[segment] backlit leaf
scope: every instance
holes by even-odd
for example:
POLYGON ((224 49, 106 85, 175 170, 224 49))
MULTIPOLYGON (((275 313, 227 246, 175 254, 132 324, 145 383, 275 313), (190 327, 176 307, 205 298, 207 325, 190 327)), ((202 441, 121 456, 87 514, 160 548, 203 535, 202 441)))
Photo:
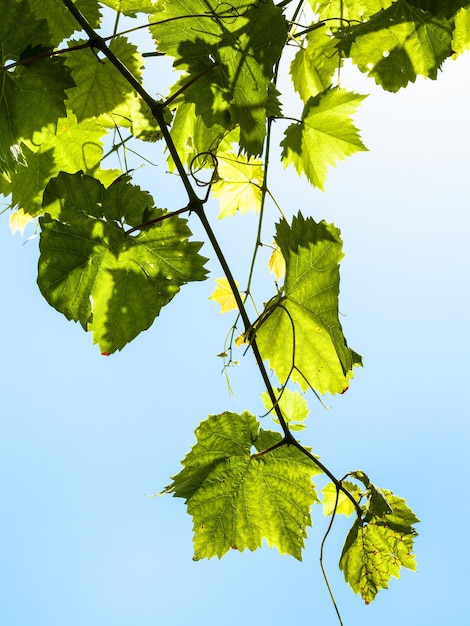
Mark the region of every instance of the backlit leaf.
MULTIPOLYGON (((90 48, 76 51, 66 62, 71 69, 76 86, 68 90, 68 104, 79 121, 105 113, 111 113, 119 108, 121 116, 127 99, 134 100, 135 96, 133 89, 125 79, 112 64, 109 60, 98 58, 90 48)), ((136 78, 140 77, 143 65, 143 60, 136 47, 123 36, 113 39, 109 45, 111 50, 132 73, 136 78)), ((81 41, 73 41, 73 46, 84 42, 81 41)))
POLYGON ((311 525, 310 507, 318 499, 310 476, 318 473, 316 466, 295 447, 284 445, 262 455, 256 454, 282 441, 281 435, 271 431, 263 431, 253 415, 245 411, 242 415, 227 413, 211 416, 200 424, 196 431, 197 442, 182 462, 183 468, 164 491, 186 499, 188 513, 193 516, 194 559, 220 557, 232 548, 254 550, 261 547, 264 538, 270 547, 275 546, 281 554, 289 554, 300 560, 307 527, 311 525))
POLYGON ((244 155, 226 154, 217 154, 217 171, 218 179, 212 186, 212 194, 219 200, 220 206, 219 219, 225 217, 233 215, 238 211, 242 213, 253 211, 257 212, 260 210, 262 193, 261 186, 263 179, 263 163, 254 157, 249 160, 244 155))
MULTIPOLYGON (((293 391, 288 388, 284 388, 281 394, 281 390, 274 388, 274 392, 277 399, 277 403, 290 430, 297 431, 303 430, 306 426, 304 422, 308 416, 309 412, 305 398, 297 391, 293 391)), ((267 391, 264 391, 261 395, 265 407, 270 412, 271 416, 275 423, 279 423, 275 416, 275 412, 271 400, 267 391)))
POLYGON ((359 593, 367 604, 373 600, 380 589, 387 588, 391 577, 399 578, 401 566, 414 571, 416 567, 415 557, 412 553, 414 538, 418 535, 411 524, 419 521, 403 499, 399 498, 389 491, 382 490, 393 511, 389 514, 367 516, 365 522, 356 521, 348 534, 342 553, 339 564, 345 578, 355 593, 359 593))
POLYGON ((99 344, 100 350, 109 354, 121 349, 136 336, 151 325, 163 306, 167 304, 186 282, 205 279, 204 258, 196 254, 202 244, 187 241, 191 234, 185 220, 176 216, 159 222, 135 235, 127 235, 125 230, 164 215, 165 211, 154 208, 151 195, 128 183, 128 177, 121 177, 107 189, 97 180, 82 174, 71 175, 62 173, 48 184, 45 193, 45 210, 49 213, 40 220, 41 230, 38 284, 46 300, 69 319, 80 322, 84 329, 92 332, 94 342, 99 344))
MULTIPOLYGON (((221 305, 220 313, 225 313, 237 308, 237 304, 228 281, 226 278, 217 278, 216 281, 216 288, 212 294, 209 299, 213 300, 221 305)), ((236 287, 240 286, 236 280, 236 287)))
POLYGON ((290 125, 285 132, 285 137, 281 143, 283 149, 282 158, 285 167, 292 164, 298 173, 306 175, 311 184, 323 190, 328 168, 358 151, 366 150, 355 127, 350 118, 365 97, 342 89, 334 88, 321 93, 309 99, 304 108, 301 121, 290 125))
POLYGON ((269 264, 268 264, 270 272, 274 274, 278 280, 282 279, 285 274, 286 269, 285 260, 279 247, 275 242, 274 248, 269 260, 269 264))
POLYGON ((34 218, 25 212, 20 208, 12 213, 9 220, 9 224, 12 234, 18 231, 22 236, 26 227, 34 218))
POLYGON ((338 311, 339 279, 339 263, 343 255, 340 233, 337 228, 324 222, 316 223, 311 218, 305 219, 300 214, 292 220, 292 227, 283 219, 277 226, 276 239, 286 263, 286 275, 283 294, 274 298, 266 307, 255 326, 257 343, 263 358, 268 360, 278 378, 283 384, 290 378, 304 390, 310 387, 322 394, 326 392, 333 394, 344 392, 348 387, 354 365, 362 364, 360 357, 348 347, 341 328, 338 311))
MULTIPOLYGON (((356 508, 352 502, 343 491, 337 489, 335 483, 329 482, 322 490, 323 498, 322 502, 323 508, 323 514, 326 516, 332 515, 334 511, 337 514, 342 514, 348 516, 355 512, 356 508)), ((342 481, 342 484, 354 498, 358 503, 360 498, 360 491, 357 485, 349 481, 342 481)))
POLYGON ((405 0, 398 0, 386 10, 379 12, 365 24, 352 27, 349 34, 343 39, 341 46, 357 65, 361 71, 369 74, 386 90, 396 92, 410 82, 414 82, 418 74, 435 79, 443 61, 452 54, 452 30, 450 22, 442 15, 438 16, 422 9, 405 0))
POLYGON ((72 87, 74 83, 62 59, 56 57, 38 59, 28 64, 11 67, 12 63, 52 48, 50 34, 45 20, 35 20, 26 0, 0 4, 0 63, 1 69, 0 112, 0 170, 15 171, 18 163, 22 162, 21 142, 26 139, 33 139, 34 133, 45 127, 54 128, 59 117, 65 116, 65 89, 72 87))

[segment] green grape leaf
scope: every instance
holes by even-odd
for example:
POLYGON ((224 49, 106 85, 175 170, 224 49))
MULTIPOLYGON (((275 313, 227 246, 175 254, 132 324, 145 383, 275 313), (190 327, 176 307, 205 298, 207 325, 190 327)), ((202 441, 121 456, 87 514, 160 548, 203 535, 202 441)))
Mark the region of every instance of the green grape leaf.
MULTIPOLYGON (((196 113, 196 103, 186 102, 178 106, 171 129, 171 135, 174 143, 182 162, 188 170, 194 165, 194 160, 199 154, 207 157, 207 166, 214 167, 213 159, 208 156, 209 152, 215 154, 219 145, 223 138, 226 131, 225 126, 215 123, 209 128, 205 123, 202 116, 196 113)), ((172 171, 175 167, 172 158, 169 156, 169 166, 172 171)), ((203 158, 197 159, 197 166, 200 167, 203 162, 203 158)))
POLYGON ((450 21, 442 15, 438 16, 414 6, 405 0, 398 0, 386 10, 380 12, 365 23, 351 28, 349 34, 342 39, 341 48, 363 72, 374 78, 376 82, 388 91, 395 92, 404 87, 410 82, 414 82, 418 74, 427 77, 435 79, 444 60, 452 54, 452 30, 450 21))
POLYGON ((20 143, 26 139, 33 139, 34 133, 45 127, 54 128, 58 118, 65 115, 65 90, 74 84, 62 58, 44 58, 14 67, 11 64, 25 58, 32 57, 53 48, 46 20, 37 20, 31 12, 27 0, 17 2, 2 3, 0 9, 0 64, 2 68, 2 84, 0 92, 0 170, 14 171, 22 158, 20 143), (20 22, 22 27, 16 28, 20 22))
POLYGON ((470 49, 470 7, 466 8, 461 8, 457 13, 455 17, 455 28, 453 33, 452 46, 455 55, 458 55, 470 49))
MULTIPOLYGON (((49 128, 44 129, 42 133, 36 133, 34 143, 30 142, 21 145, 22 155, 22 161, 18 164, 16 172, 11 175, 11 183, 12 205, 21 207, 29 214, 35 216, 43 213, 42 203, 44 190, 49 180, 58 175, 60 171, 72 173, 79 171, 92 175, 102 180, 102 172, 99 167, 103 153, 101 137, 105 134, 105 130, 96 119, 86 120, 79 124, 75 116, 71 114, 58 120, 57 126, 53 133, 49 128)), ((111 170, 110 175, 113 179, 119 176, 120 172, 111 170)))
POLYGON ((309 0, 314 12, 318 15, 320 20, 331 19, 343 20, 345 22, 363 21, 382 10, 388 8, 395 0, 309 0))
POLYGON ((254 416, 246 411, 240 415, 231 413, 210 416, 200 424, 196 431, 197 442, 182 462, 183 468, 164 492, 185 498, 189 514, 193 517, 195 559, 221 557, 231 548, 255 550, 261 546, 264 538, 270 547, 275 546, 281 554, 289 554, 300 560, 307 527, 311 525, 310 506, 318 500, 311 477, 321 471, 294 446, 279 445, 282 440, 281 434, 260 429, 254 416), (261 454, 257 454, 276 445, 280 446, 261 454))
POLYGON ((339 565, 346 579, 355 593, 359 593, 367 604, 372 602, 380 589, 387 588, 391 577, 400 578, 400 567, 405 567, 413 571, 417 570, 415 557, 412 553, 413 542, 417 534, 412 524, 419 521, 403 499, 384 489, 383 493, 393 512, 379 515, 373 513, 367 517, 365 522, 356 521, 348 534, 342 553, 339 565))
POLYGON ((196 104, 196 114, 202 117, 206 126, 210 128, 217 123, 228 130, 235 125, 240 125, 240 147, 250 156, 261 155, 266 131, 267 102, 274 66, 280 57, 287 35, 287 25, 280 9, 274 6, 271 0, 251 6, 244 0, 236 0, 228 5, 210 0, 188 0, 180 3, 163 1, 157 3, 158 12, 152 19, 158 20, 160 14, 163 22, 151 27, 151 31, 158 43, 159 50, 175 57, 175 67, 189 72, 178 84, 178 89, 184 87, 182 95, 184 101, 196 104))
MULTIPOLYGON (((277 399, 277 403, 290 430, 295 431, 303 430, 306 426, 304 420, 308 417, 309 411, 307 404, 303 396, 297 391, 293 391, 288 388, 280 389, 275 388, 274 392, 277 399)), ((279 424, 279 420, 274 417, 274 409, 268 392, 266 391, 261 394, 262 400, 266 408, 270 413, 275 423, 279 424)))
POLYGON ((98 180, 80 173, 73 175, 62 173, 48 184, 44 194, 44 209, 47 213, 40 221, 41 229, 38 283, 41 291, 48 302, 69 319, 79 322, 85 330, 92 331, 94 343, 98 343, 102 352, 110 354, 121 349, 141 332, 150 326, 161 310, 187 282, 205 279, 204 258, 196 254, 202 244, 187 241, 191 234, 185 220, 175 216, 159 222, 135 235, 126 234, 125 226, 136 227, 147 221, 163 216, 165 211, 153 208, 153 200, 149 194, 130 184, 127 176, 121 177, 106 189, 98 180))
MULTIPOLYGON (((78 50, 68 56, 67 65, 71 68, 72 76, 76 84, 73 88, 67 90, 68 98, 67 104, 77 117, 78 121, 108 113, 118 110, 120 116, 130 116, 131 106, 124 106, 129 98, 132 102, 136 97, 132 88, 127 81, 108 59, 99 59, 91 49, 78 50)), ((140 77, 143 65, 143 60, 136 47, 124 37, 120 36, 113 39, 109 46, 111 50, 132 73, 136 78, 140 77)), ((70 41, 71 45, 78 45, 85 42, 81 41, 70 41)))
POLYGON ((348 347, 341 328, 338 311, 339 281, 339 263, 343 255, 340 230, 323 222, 317 223, 311 218, 306 219, 300 214, 293 219, 291 228, 284 219, 277 225, 276 239, 286 263, 286 275, 283 294, 269 303, 255 325, 255 337, 263 359, 267 359, 283 385, 289 378, 298 383, 304 391, 309 387, 322 394, 327 392, 331 394, 342 393, 348 388, 353 366, 362 364, 360 357, 348 347))
MULTIPOLYGON (((34 0, 28 0, 31 10, 38 19, 43 19, 47 20, 53 43, 57 46, 75 32, 81 30, 81 28, 78 22, 62 3, 55 0, 41 0, 41 3, 34 0)), ((86 18, 90 25, 95 29, 99 26, 101 15, 99 6, 96 0, 73 0, 77 7, 86 18)))
POLYGON ((238 211, 245 213, 249 211, 260 211, 262 194, 261 187, 263 180, 263 164, 260 160, 253 158, 249 160, 242 155, 223 153, 217 153, 217 179, 211 189, 214 197, 218 198, 220 205, 219 219, 225 217, 234 215, 238 211))
POLYGON ((336 46, 336 42, 329 34, 326 28, 321 28, 309 32, 307 36, 307 46, 299 49, 292 62, 290 68, 290 72, 294 87, 302 99, 304 103, 317 94, 326 90, 331 86, 333 73, 338 69, 338 51, 336 46))
POLYGON ((339 88, 332 88, 309 99, 305 106, 300 123, 291 124, 287 129, 281 145, 283 148, 282 157, 285 168, 292 163, 298 174, 304 173, 311 184, 323 190, 329 166, 334 166, 338 161, 342 160, 356 152, 366 150, 350 117, 356 110, 359 105, 366 96, 351 93, 339 88))
POLYGON ((130 17, 135 17, 139 13, 144 13, 151 14, 155 12, 155 5, 153 0, 101 0, 102 3, 111 8, 121 13, 130 17))
MULTIPOLYGON (((356 511, 356 507, 354 505, 344 492, 337 490, 335 483, 330 482, 322 489, 323 497, 323 513, 326 517, 334 513, 349 516, 356 511)), ((343 488, 346 488, 356 501, 359 502, 360 496, 360 491, 357 485, 349 481, 342 481, 343 488)))

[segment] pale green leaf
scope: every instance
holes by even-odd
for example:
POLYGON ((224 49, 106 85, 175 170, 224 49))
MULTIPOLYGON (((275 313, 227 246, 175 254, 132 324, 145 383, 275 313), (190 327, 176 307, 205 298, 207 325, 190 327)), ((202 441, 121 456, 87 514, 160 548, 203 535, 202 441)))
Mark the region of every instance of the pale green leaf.
POLYGON ((12 235, 19 231, 22 236, 26 227, 34 218, 25 212, 20 208, 12 213, 9 220, 9 224, 12 235))
POLYGON ((298 173, 306 175, 311 184, 323 190, 328 168, 358 151, 366 150, 350 117, 356 110, 359 105, 366 96, 355 94, 339 88, 334 88, 321 93, 307 101, 300 122, 290 125, 285 132, 285 137, 281 143, 283 148, 282 157, 284 166, 293 165, 298 173))
POLYGON ((333 75, 338 68, 339 58, 335 40, 324 27, 311 31, 307 36, 307 46, 299 49, 290 66, 290 72, 294 87, 302 99, 304 103, 317 94, 331 87, 333 75))
MULTIPOLYGON (((237 304, 236 300, 229 283, 226 278, 217 278, 216 281, 216 287, 213 293, 209 298, 221 305, 220 313, 228 312, 237 308, 237 304)), ((239 286, 238 281, 235 281, 238 288, 239 286)))
POLYGON ((317 498, 311 477, 319 472, 318 468, 295 447, 284 445, 262 455, 256 454, 280 443, 282 439, 278 433, 262 430, 252 414, 245 412, 240 415, 231 413, 210 416, 200 424, 196 432, 197 442, 182 462, 183 468, 165 491, 186 499, 188 512, 193 518, 195 559, 217 557, 221 558, 230 548, 242 551, 246 549, 254 550, 261 547, 264 538, 270 547, 275 546, 281 554, 289 554, 300 560, 307 526, 311 525, 310 508, 317 498))
POLYGON ((286 269, 285 262, 280 249, 278 245, 274 243, 273 251, 270 257, 268 265, 269 267, 269 271, 275 275, 278 280, 282 279, 285 274, 286 269))
MULTIPOLYGON (((277 399, 277 404, 290 430, 297 431, 303 430, 306 426, 304 422, 308 416, 309 412, 305 398, 297 391, 293 391, 288 388, 284 388, 281 394, 281 389, 274 388, 273 390, 277 399)), ((274 422, 279 424, 279 420, 275 416, 275 411, 267 390, 260 395, 266 408, 269 411, 274 422)))
MULTIPOLYGON (((322 490, 323 496, 322 506, 323 504, 323 512, 326 517, 334 513, 349 516, 356 511, 356 508, 351 500, 346 495, 343 491, 337 489, 336 485, 330 481, 322 490)), ((349 481, 342 481, 342 485, 353 497, 359 503, 360 495, 360 491, 356 484, 349 481)))
POLYGON ((337 228, 324 222, 316 223, 311 218, 305 219, 300 214, 292 220, 292 227, 283 219, 277 226, 276 239, 286 263, 286 276, 283 294, 270 301, 255 326, 257 343, 263 359, 267 359, 279 379, 283 384, 290 378, 304 390, 310 387, 322 394, 328 392, 332 394, 341 393, 348 388, 353 366, 361 364, 360 357, 348 347, 341 328, 338 310, 339 282, 339 263, 343 255, 340 234, 337 228))
POLYGON ((453 33, 452 48, 456 56, 470 49, 470 7, 466 8, 461 8, 457 13, 455 17, 455 28, 453 33))
POLYGON ((220 204, 219 219, 233 215, 238 211, 245 213, 249 211, 257 212, 260 210, 262 194, 261 187, 263 180, 263 164, 260 160, 253 158, 249 160, 243 155, 217 153, 217 180, 212 186, 212 194, 218 199, 220 204))
POLYGON ((159 222, 135 234, 125 234, 128 229, 164 215, 165 211, 153 207, 152 196, 129 183, 127 177, 122 177, 106 189, 97 180, 82 174, 71 175, 62 173, 48 184, 44 195, 45 209, 49 214, 40 219, 41 230, 38 284, 46 300, 69 319, 80 322, 84 329, 92 331, 94 343, 99 343, 101 351, 109 354, 121 349, 141 332, 150 326, 161 310, 187 282, 205 279, 204 258, 196 254, 202 244, 187 241, 191 234, 185 220, 176 216, 159 222))

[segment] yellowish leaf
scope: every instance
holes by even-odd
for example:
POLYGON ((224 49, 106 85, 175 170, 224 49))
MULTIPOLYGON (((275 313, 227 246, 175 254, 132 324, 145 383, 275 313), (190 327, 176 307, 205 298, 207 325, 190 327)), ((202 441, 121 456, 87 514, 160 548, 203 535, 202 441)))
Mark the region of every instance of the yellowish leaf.
MULTIPOLYGON (((230 311, 237 308, 236 301, 229 284, 227 278, 220 278, 216 280, 216 287, 209 299, 213 300, 219 304, 220 304, 221 308, 220 312, 223 313, 230 311)), ((236 282, 236 286, 239 286, 238 282, 236 282)))
POLYGON ((235 339, 235 344, 239 347, 244 344, 248 343, 245 333, 244 333, 240 335, 235 339))
POLYGON ((285 261, 280 249, 278 245, 274 244, 274 248, 269 261, 269 268, 270 272, 274 274, 278 280, 284 276, 286 269, 285 261))
POLYGON ((213 195, 219 199, 220 205, 219 219, 233 215, 239 210, 243 213, 250 211, 258 212, 260 208, 262 195, 261 188, 263 177, 262 161, 253 158, 249 160, 244 156, 231 153, 217 154, 218 167, 217 172, 219 179, 212 187, 213 195))
POLYGON ((9 224, 12 234, 18 231, 23 236, 27 224, 33 221, 33 217, 26 213, 20 208, 12 213, 9 220, 9 224))

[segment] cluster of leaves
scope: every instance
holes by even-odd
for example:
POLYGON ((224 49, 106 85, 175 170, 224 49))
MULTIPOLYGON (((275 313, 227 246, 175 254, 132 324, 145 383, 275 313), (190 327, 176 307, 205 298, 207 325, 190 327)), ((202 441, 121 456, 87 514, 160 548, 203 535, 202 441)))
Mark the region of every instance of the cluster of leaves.
MULTIPOLYGON (((340 233, 336 226, 297 214, 290 223, 282 216, 276 228, 272 269, 284 281, 254 320, 250 318, 203 209, 211 194, 220 202, 220 218, 247 211, 259 211, 259 233, 269 192, 266 183, 274 120, 285 121, 285 131, 278 150, 285 167, 291 166, 317 188, 324 189, 329 167, 365 148, 351 117, 365 97, 339 87, 339 69, 347 58, 386 90, 396 91, 421 76, 435 78, 444 60, 470 48, 470 2, 413 0, 279 0, 180 0, 5 0, 0 6, 0 193, 11 200, 13 227, 22 228, 29 219, 40 218, 39 288, 50 305, 91 332, 102 353, 112 354, 151 326, 160 311, 186 283, 206 279, 205 261, 182 213, 190 211, 200 218, 225 272, 213 297, 228 311, 233 303, 243 324, 236 343, 247 342, 253 349, 267 389, 263 399, 283 433, 262 430, 251 413, 211 415, 197 430, 197 442, 167 491, 184 498, 194 519, 195 558, 222 556, 230 547, 256 549, 263 541, 300 559, 312 506, 319 499, 310 478, 321 471, 333 479, 324 492, 325 514, 356 514, 339 563, 347 581, 368 603, 402 566, 415 569, 412 547, 416 518, 401 498, 374 486, 361 471, 340 482, 292 434, 308 414, 303 396, 288 385, 320 394, 345 392, 362 358, 346 343, 338 316, 339 264, 343 254, 340 233), (128 173, 105 161, 130 139, 157 142, 168 151, 168 167, 177 172, 189 196, 186 207, 158 208, 150 193, 133 184, 128 173), (131 41, 128 30, 106 32, 101 19, 104 6, 150 30, 155 46, 153 54, 172 59, 179 78, 164 100, 156 101, 150 94, 160 92, 160 85, 143 86, 144 56, 131 41), (281 96, 276 83, 286 48, 295 48, 289 72, 301 109, 281 96), (199 198, 191 177, 197 169, 208 169, 209 193, 199 198), (104 141, 114 134, 121 141, 105 154, 104 141), (265 370, 267 362, 280 383, 274 390, 265 370)), ((250 273, 244 294, 253 298, 250 273)))

